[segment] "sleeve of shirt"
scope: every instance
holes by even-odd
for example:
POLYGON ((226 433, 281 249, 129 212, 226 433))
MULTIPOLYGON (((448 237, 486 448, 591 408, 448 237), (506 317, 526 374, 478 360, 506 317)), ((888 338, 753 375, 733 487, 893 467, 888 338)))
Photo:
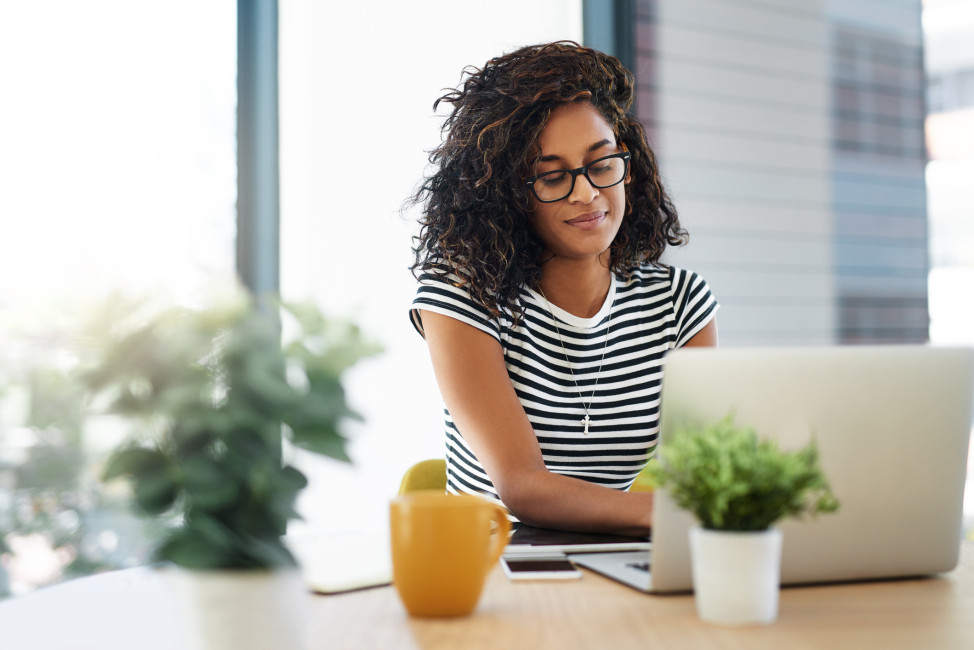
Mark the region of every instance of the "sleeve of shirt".
POLYGON ((676 338, 676 347, 682 347, 714 318, 719 306, 708 285, 705 280, 694 272, 672 268, 672 280, 673 302, 675 310, 676 338))
POLYGON ((500 329, 497 321, 484 306, 472 299, 466 289, 455 286, 458 278, 455 274, 445 271, 424 271, 418 278, 418 288, 410 309, 410 318, 417 331, 425 337, 420 310, 426 310, 454 318, 490 335, 496 340, 500 341, 500 329))

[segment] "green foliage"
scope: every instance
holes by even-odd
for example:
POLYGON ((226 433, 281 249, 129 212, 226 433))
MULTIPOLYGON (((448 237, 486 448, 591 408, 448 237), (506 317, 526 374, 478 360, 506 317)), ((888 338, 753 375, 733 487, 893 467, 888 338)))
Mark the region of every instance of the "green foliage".
POLYGON ((155 555, 189 569, 264 568, 292 565, 294 560, 281 541, 288 520, 296 518, 295 500, 308 481, 301 472, 282 460, 282 442, 348 462, 341 422, 360 417, 347 406, 341 383, 342 374, 360 359, 377 352, 352 324, 326 320, 313 306, 281 304, 282 327, 248 299, 234 305, 204 310, 172 309, 133 325, 132 310, 107 309, 99 326, 92 328, 89 343, 97 358, 83 372, 83 381, 106 410, 137 421, 142 433, 114 452, 104 469, 103 480, 126 478, 131 484, 135 505, 145 516, 167 517, 171 524, 155 555))
POLYGON ((760 440, 753 429, 735 425, 732 413, 713 425, 680 430, 660 448, 659 461, 648 470, 653 481, 661 488, 667 491, 678 506, 694 514, 705 529, 737 531, 764 531, 779 519, 837 511, 839 505, 819 467, 817 447, 813 439, 806 447, 794 452, 782 452, 773 441, 760 440))

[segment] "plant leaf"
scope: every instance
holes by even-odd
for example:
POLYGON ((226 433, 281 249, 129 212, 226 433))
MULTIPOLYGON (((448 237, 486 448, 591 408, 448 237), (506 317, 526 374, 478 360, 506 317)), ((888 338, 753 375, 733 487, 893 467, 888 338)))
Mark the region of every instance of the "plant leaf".
POLYGON ((207 510, 218 510, 228 506, 236 501, 238 496, 238 489, 232 475, 219 462, 204 456, 195 456, 187 459, 180 466, 183 478, 183 488, 186 492, 189 507, 207 510))
POLYGON ((167 511, 174 503, 177 496, 177 486, 168 467, 163 466, 156 471, 144 471, 139 475, 133 477, 133 488, 137 504, 146 514, 157 515, 167 511))
POLYGON ((346 462, 351 462, 345 447, 347 442, 334 428, 321 428, 319 429, 304 429, 292 430, 291 441, 295 446, 338 460, 346 462))
POLYGON ((102 480, 107 482, 119 477, 137 474, 143 471, 150 471, 164 462, 157 450, 134 446, 130 446, 121 449, 111 455, 108 460, 102 474, 102 480))
POLYGON ((237 568, 237 565, 232 557, 204 539, 195 531, 191 529, 179 529, 172 532, 170 536, 158 548, 155 554, 157 559, 171 562, 184 568, 201 570, 210 569, 237 568))

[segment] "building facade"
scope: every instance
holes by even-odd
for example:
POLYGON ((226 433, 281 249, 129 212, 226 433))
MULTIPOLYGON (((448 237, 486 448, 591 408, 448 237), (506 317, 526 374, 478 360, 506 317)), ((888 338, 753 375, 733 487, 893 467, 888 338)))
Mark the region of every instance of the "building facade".
POLYGON ((632 6, 634 38, 632 65, 639 87, 637 111, 658 154, 665 181, 691 237, 691 244, 670 254, 667 261, 699 271, 707 278, 724 306, 720 315, 721 343, 737 345, 921 342, 928 340, 927 277, 929 267, 925 179, 923 46, 919 0, 805 0, 637 0, 632 6))

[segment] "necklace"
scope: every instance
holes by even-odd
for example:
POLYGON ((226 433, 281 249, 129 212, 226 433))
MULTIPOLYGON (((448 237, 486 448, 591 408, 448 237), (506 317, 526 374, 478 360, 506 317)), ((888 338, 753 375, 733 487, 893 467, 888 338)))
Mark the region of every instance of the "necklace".
POLYGON ((538 292, 544 300, 555 327, 556 331, 566 362, 582 404, 584 416, 580 422, 583 426, 583 435, 589 435, 589 426, 592 422, 589 412, 600 377, 609 338, 611 323, 611 309, 608 318, 604 344, 599 366, 593 386, 592 392, 586 405, 583 395, 573 371, 572 365, 569 359, 565 345, 557 323, 557 319, 554 314, 550 304, 539 285, 538 292))

